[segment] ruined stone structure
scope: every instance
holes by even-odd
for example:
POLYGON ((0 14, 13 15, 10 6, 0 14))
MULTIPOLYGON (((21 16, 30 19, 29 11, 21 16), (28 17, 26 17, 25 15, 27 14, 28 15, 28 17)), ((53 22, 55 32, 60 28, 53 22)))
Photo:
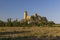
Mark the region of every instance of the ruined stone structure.
POLYGON ((27 15, 27 11, 24 11, 24 19, 26 20, 30 20, 31 16, 29 16, 27 15))
POLYGON ((31 24, 31 23, 35 24, 39 24, 43 23, 48 24, 49 22, 46 17, 38 15, 37 14, 37 13, 32 14, 34 15, 28 16, 27 11, 24 11, 24 18, 19 22, 22 23, 26 23, 31 24))
POLYGON ((29 22, 40 22, 45 21, 46 22, 47 21, 46 17, 42 17, 38 15, 36 14, 38 13, 34 13, 34 15, 30 16, 28 16, 27 11, 24 11, 24 20, 27 20, 29 22))
POLYGON ((36 18, 40 20, 43 20, 41 19, 46 20, 46 17, 42 17, 38 15, 36 14, 38 13, 34 13, 34 15, 30 16, 28 16, 27 11, 24 11, 24 18, 25 20, 29 20, 33 18, 32 17, 36 19, 36 18))

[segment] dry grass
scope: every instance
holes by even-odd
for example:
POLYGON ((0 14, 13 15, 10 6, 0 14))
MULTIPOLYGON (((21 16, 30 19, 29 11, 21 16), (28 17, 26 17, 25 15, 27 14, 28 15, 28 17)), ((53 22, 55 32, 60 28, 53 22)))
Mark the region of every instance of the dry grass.
POLYGON ((0 27, 0 32, 19 32, 21 33, 11 34, 0 35, 2 37, 9 37, 7 36, 12 37, 26 36, 38 36, 36 37, 43 36, 49 36, 47 37, 51 36, 56 37, 56 36, 60 36, 60 27, 0 27), (28 31, 29 31, 29 32, 28 33, 28 31))

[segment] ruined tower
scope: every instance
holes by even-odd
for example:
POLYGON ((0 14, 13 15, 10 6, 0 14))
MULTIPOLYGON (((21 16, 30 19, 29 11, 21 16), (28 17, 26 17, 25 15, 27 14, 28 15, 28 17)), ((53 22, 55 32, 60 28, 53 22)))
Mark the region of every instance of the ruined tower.
POLYGON ((24 11, 24 19, 27 19, 27 11, 24 11))

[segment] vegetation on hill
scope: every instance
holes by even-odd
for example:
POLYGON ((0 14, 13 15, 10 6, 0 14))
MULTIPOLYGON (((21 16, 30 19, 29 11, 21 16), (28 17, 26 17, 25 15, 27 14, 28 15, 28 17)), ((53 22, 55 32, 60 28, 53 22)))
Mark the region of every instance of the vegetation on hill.
POLYGON ((26 26, 30 27, 35 26, 53 26, 51 25, 56 24, 52 21, 48 22, 49 21, 42 21, 44 20, 41 21, 37 20, 36 22, 35 18, 33 21, 32 19, 27 21, 28 20, 23 19, 19 21, 17 20, 19 19, 17 19, 13 21, 12 22, 10 17, 9 19, 8 17, 7 22, 0 20, 0 27, 8 27, 6 26, 11 27, 17 27, 15 26, 20 27, 25 27, 26 26))
POLYGON ((12 20, 11 18, 8 18, 6 22, 1 20, 0 21, 0 27, 23 27, 28 26, 29 27, 36 26, 40 26, 38 27, 43 26, 53 26, 55 23, 52 21, 48 21, 46 17, 44 17, 40 16, 35 13, 34 15, 30 16, 27 15, 27 11, 25 11, 24 14, 24 19, 23 19, 19 21, 17 20, 19 19, 17 19, 13 21, 12 20))

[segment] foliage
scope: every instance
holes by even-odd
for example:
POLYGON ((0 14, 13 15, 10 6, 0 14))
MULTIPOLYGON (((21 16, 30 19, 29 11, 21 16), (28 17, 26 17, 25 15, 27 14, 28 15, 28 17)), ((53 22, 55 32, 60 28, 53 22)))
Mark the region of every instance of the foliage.
POLYGON ((11 27, 12 25, 11 18, 8 18, 7 21, 6 26, 7 26, 11 27))
POLYGON ((56 24, 52 21, 42 21, 44 20, 40 21, 33 21, 35 22, 31 21, 32 22, 22 19, 24 20, 18 21, 18 19, 17 19, 13 21, 12 22, 10 17, 9 19, 8 17, 7 22, 5 22, 1 20, 0 21, 0 27, 8 27, 6 26, 11 27, 24 27, 28 26, 29 27, 36 26, 40 27, 41 26, 53 26, 51 25, 56 24))

